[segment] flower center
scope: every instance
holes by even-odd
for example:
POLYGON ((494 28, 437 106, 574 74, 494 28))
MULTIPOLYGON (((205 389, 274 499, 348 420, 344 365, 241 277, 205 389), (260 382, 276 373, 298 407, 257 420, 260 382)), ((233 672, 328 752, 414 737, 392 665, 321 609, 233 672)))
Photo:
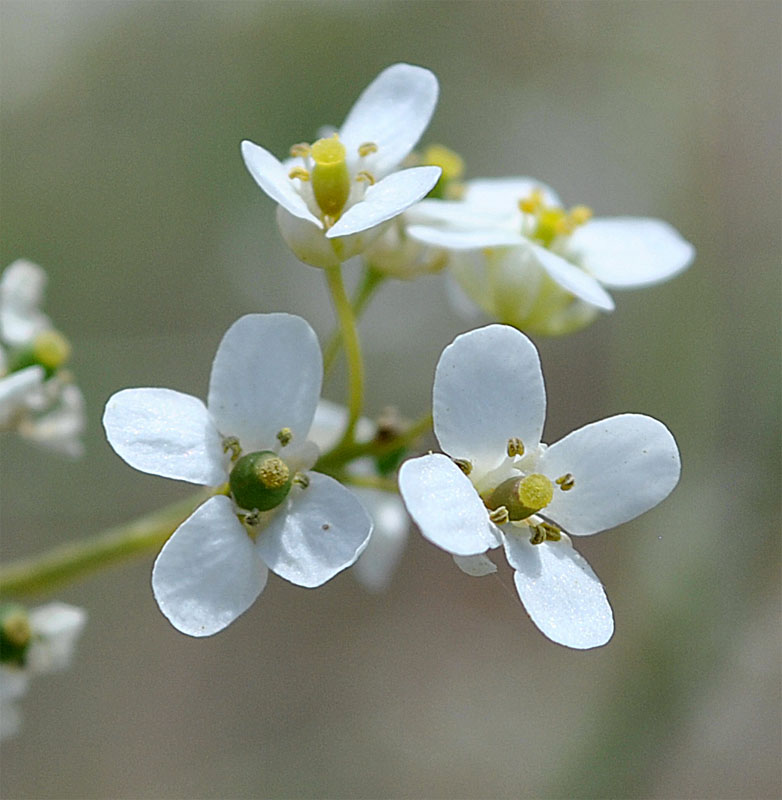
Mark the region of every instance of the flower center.
POLYGON ((229 487, 238 506, 242 509, 264 511, 272 509, 280 505, 289 493, 293 480, 290 470, 283 460, 272 451, 258 451, 242 456, 232 468, 229 479, 229 487))
POLYGON ((320 139, 312 145, 310 154, 314 163, 311 176, 312 187, 316 202, 325 216, 333 220, 339 217, 347 201, 350 191, 350 177, 346 160, 346 151, 337 134, 329 138, 320 139))
POLYGON ((448 199, 457 199, 464 190, 460 181, 464 173, 464 162, 459 154, 442 145, 432 144, 425 149, 421 156, 421 161, 423 165, 437 166, 441 168, 441 175, 434 187, 428 193, 427 198, 448 199))
POLYGON ((547 206, 544 201, 543 192, 539 189, 534 189, 529 196, 520 200, 518 206, 521 211, 531 220, 525 218, 525 228, 524 233, 535 239, 548 248, 560 237, 569 236, 578 227, 586 223, 593 216, 590 208, 584 205, 577 205, 567 211, 557 206, 547 206))
POLYGON ((511 477, 496 487, 486 502, 487 507, 493 511, 503 507, 507 510, 508 521, 518 521, 526 519, 544 508, 550 503, 553 497, 553 484, 546 476, 536 473, 520 477, 511 477))

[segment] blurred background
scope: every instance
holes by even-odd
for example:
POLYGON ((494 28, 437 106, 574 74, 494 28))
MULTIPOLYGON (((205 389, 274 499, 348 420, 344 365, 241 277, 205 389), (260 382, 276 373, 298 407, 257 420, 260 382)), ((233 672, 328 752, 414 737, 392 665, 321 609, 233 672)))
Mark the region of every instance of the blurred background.
MULTIPOLYGON (((678 437, 684 464, 681 485, 666 503, 623 528, 576 543, 607 587, 618 625, 613 640, 601 649, 578 653, 551 643, 535 629, 512 593, 511 573, 477 581, 459 572, 446 555, 414 534, 387 594, 366 594, 348 570, 315 593, 272 577, 260 601, 220 636, 199 642, 180 635, 160 616, 148 585, 154 554, 58 591, 55 598, 87 607, 91 617, 71 671, 35 681, 23 703, 23 731, 3 746, 1 795, 10 798, 772 798, 780 795, 780 378, 780 5, 775 2, 151 2, 1 1, 0 265, 27 256, 50 275, 46 310, 74 344, 73 366, 88 402, 87 458, 74 464, 9 437, 1 441, 2 557, 10 560, 100 530, 188 495, 189 487, 132 471, 106 445, 99 420, 106 397, 123 386, 167 386, 204 397, 215 347, 227 326, 243 313, 282 310, 303 315, 325 338, 333 322, 322 273, 291 257, 275 229, 273 206, 244 171, 238 143, 248 137, 280 155, 327 123, 339 124, 362 88, 391 62, 406 61, 430 67, 441 81, 440 103, 423 142, 442 142, 464 155, 469 177, 531 174, 555 187, 567 204, 588 203, 598 213, 664 217, 697 246, 697 261, 683 276, 654 288, 617 294, 617 311, 570 338, 539 341, 549 394, 548 442, 592 420, 626 410, 663 419, 678 437)), ((414 417, 428 406, 434 367, 443 347, 468 326, 447 304, 442 275, 388 283, 362 320, 370 413, 391 402, 414 417)), ((337 369, 324 394, 341 401, 344 375, 337 369)))

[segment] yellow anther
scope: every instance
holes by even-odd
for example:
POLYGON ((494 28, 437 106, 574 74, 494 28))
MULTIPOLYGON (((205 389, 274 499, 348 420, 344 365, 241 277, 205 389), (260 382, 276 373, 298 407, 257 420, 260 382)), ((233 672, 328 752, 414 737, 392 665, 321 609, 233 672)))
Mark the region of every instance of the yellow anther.
POLYGON ((508 440, 507 447, 507 452, 509 457, 520 456, 524 455, 525 449, 522 440, 517 437, 513 437, 508 440))
POLYGON ((48 369, 53 370, 59 368, 69 359, 71 352, 71 347, 67 339, 58 331, 52 329, 39 332, 33 341, 33 356, 36 362, 48 369))
POLYGON ((559 486, 562 491, 567 491, 573 488, 575 484, 574 478, 571 473, 566 473, 566 474, 556 479, 555 483, 559 486))
POLYGON ((492 522, 498 525, 505 525, 509 520, 509 512, 505 506, 501 506, 489 512, 489 517, 492 522))
POLYGON ((575 227, 583 225, 591 219, 593 215, 592 209, 585 205, 577 205, 570 209, 569 214, 570 220, 575 227))
POLYGON ((422 164, 427 165, 436 166, 440 167, 442 171, 441 180, 446 181, 457 180, 463 176, 464 172, 464 161, 457 153, 442 145, 434 144, 427 147, 422 156, 422 164))
POLYGON ((231 460, 234 461, 241 455, 241 447, 238 438, 234 436, 223 438, 222 447, 223 445, 223 452, 231 451, 231 460))
POLYGON ((288 175, 289 179, 299 179, 303 181, 310 181, 310 174, 308 170, 300 166, 296 166, 291 169, 288 175))
POLYGON ((518 206, 521 211, 527 214, 535 214, 543 207, 543 193, 541 189, 535 188, 527 197, 520 200, 518 206))
POLYGON ((283 447, 287 446, 293 438, 293 433, 289 427, 283 427, 275 436, 283 447))
POLYGON ((310 483, 309 477, 303 473, 296 473, 293 478, 293 482, 299 486, 303 489, 307 489, 310 483))
POLYGON ((300 157, 305 158, 310 155, 311 151, 311 146, 307 143, 298 143, 291 146, 290 151, 290 155, 293 157, 300 157))
POLYGON ((465 475, 469 475, 472 471, 472 463, 468 460, 464 459, 454 458, 453 461, 462 471, 465 475))
POLYGON ((376 143, 372 142, 366 142, 361 144, 358 148, 358 153, 361 158, 365 157, 378 151, 378 147, 376 143))
POLYGON ((536 545, 542 544, 545 541, 561 541, 561 530, 557 526, 547 522, 543 522, 536 525, 529 526, 532 532, 530 540, 531 544, 536 545))
POLYGON ((347 201, 350 191, 350 177, 346 161, 346 150, 336 134, 330 138, 317 140, 311 147, 311 155, 315 165, 312 171, 311 177, 314 196, 324 216, 334 219, 338 219, 347 201))
POLYGON ((538 545, 543 543, 546 538, 546 533, 541 525, 531 526, 532 535, 530 539, 530 543, 534 545, 538 545))
POLYGON ((375 184, 376 180, 370 172, 365 170, 360 170, 356 175, 356 181, 361 182, 365 182, 370 186, 375 184))

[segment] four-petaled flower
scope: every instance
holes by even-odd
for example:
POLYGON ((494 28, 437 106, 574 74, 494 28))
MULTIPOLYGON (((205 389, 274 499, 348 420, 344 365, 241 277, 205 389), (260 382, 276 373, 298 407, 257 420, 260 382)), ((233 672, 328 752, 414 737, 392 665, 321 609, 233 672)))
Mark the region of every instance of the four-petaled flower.
POLYGON ((337 133, 310 144, 298 144, 291 147, 291 158, 282 163, 265 149, 249 141, 242 141, 241 151, 247 168, 262 190, 278 204, 278 222, 283 238, 299 259, 308 264, 320 267, 335 266, 360 253, 385 229, 384 225, 426 195, 438 181, 441 169, 433 166, 414 167, 397 171, 398 166, 414 147, 431 118, 438 96, 438 82, 430 70, 407 64, 396 64, 387 68, 364 90, 337 133))
POLYGON ((453 555, 465 571, 479 576, 495 570, 485 551, 503 544, 520 599, 535 624, 553 641, 575 648, 591 648, 606 643, 613 633, 613 616, 601 583, 584 559, 571 547, 570 536, 594 534, 626 522, 658 504, 672 491, 679 479, 680 463, 676 442, 664 424, 647 416, 626 413, 587 425, 548 447, 540 442, 545 416, 545 390, 537 351, 530 340, 512 327, 491 325, 457 337, 443 352, 436 370, 433 394, 434 432, 446 454, 430 454, 404 462, 399 475, 399 487, 409 512, 425 537, 453 555))
POLYGON ((315 333, 302 318, 286 314, 252 314, 238 319, 223 337, 213 363, 206 406, 195 397, 167 389, 147 388, 122 390, 109 399, 103 421, 110 444, 127 463, 141 471, 212 487, 222 492, 210 498, 176 529, 161 551, 153 567, 152 588, 161 611, 178 630, 193 636, 207 636, 221 631, 248 608, 264 588, 269 570, 304 588, 319 586, 356 561, 370 537, 373 522, 354 495, 333 478, 309 470, 317 460, 318 448, 307 438, 319 398, 323 370, 321 353, 315 333))
POLYGON ((570 332, 588 324, 600 310, 611 311, 615 304, 605 288, 624 289, 643 287, 664 281, 684 270, 694 258, 694 248, 668 224, 658 219, 628 217, 592 218, 591 210, 581 205, 566 211, 554 191, 540 181, 524 177, 475 180, 467 183, 461 201, 424 200, 415 207, 416 224, 408 226, 408 236, 430 245, 445 248, 453 254, 448 266, 462 291, 489 316, 526 331, 554 335, 570 332))

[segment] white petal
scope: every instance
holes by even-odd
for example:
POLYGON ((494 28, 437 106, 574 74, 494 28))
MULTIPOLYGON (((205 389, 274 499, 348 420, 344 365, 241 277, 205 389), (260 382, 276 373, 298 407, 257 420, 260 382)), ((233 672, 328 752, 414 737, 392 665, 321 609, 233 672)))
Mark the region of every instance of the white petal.
POLYGON ((227 479, 221 438, 208 411, 199 399, 173 390, 154 388, 125 389, 114 394, 107 402, 103 417, 103 423, 108 441, 117 454, 131 466, 143 472, 202 485, 217 486, 227 479))
POLYGON ((340 137, 349 153, 354 153, 362 143, 373 142, 379 147, 373 158, 373 165, 379 175, 384 175, 396 166, 412 150, 431 119, 438 98, 438 85, 436 77, 427 69, 403 63, 398 63, 387 68, 364 90, 350 111, 340 130, 340 137))
POLYGON ((9 345, 20 346, 30 343, 38 332, 52 327, 49 318, 39 310, 43 297, 47 279, 45 271, 37 265, 24 259, 18 259, 7 267, 0 278, 0 337, 9 345))
POLYGON ((395 217, 424 197, 436 183, 441 173, 440 167, 426 166, 407 169, 392 173, 367 189, 363 200, 350 207, 342 216, 337 223, 327 231, 326 237, 330 239, 347 236, 367 230, 395 217))
POLYGON ((493 561, 484 554, 469 556, 462 556, 454 555, 453 560, 460 570, 473 577, 480 577, 495 573, 497 572, 497 568, 493 561))
POLYGON ((525 243, 525 239, 519 234, 500 228, 490 228, 466 230, 452 229, 443 229, 421 225, 411 225, 406 230, 409 237, 426 244, 452 250, 478 250, 490 247, 496 247, 517 246, 525 243))
POLYGON ((585 559, 574 550, 569 540, 565 536, 558 542, 546 542, 533 546, 526 537, 509 534, 503 536, 508 560, 515 570, 514 580, 520 599, 533 622, 552 641, 575 649, 588 649, 603 645, 611 638, 614 628, 612 611, 601 583, 585 559))
POLYGON ((528 197, 536 189, 542 191, 544 204, 548 206, 562 206, 561 202, 558 196, 551 187, 536 179, 529 177, 505 177, 490 179, 478 179, 472 180, 467 183, 463 201, 483 209, 487 212, 501 215, 506 213, 510 210, 517 211, 519 201, 528 197))
POLYGON ((554 281, 577 297, 601 309, 609 311, 614 309, 614 303, 610 295, 605 291, 597 280, 572 263, 539 245, 529 244, 532 253, 542 267, 554 281))
MULTIPOLYGON (((323 230, 314 224, 291 214, 284 206, 280 205, 277 209, 276 217, 280 232, 285 242, 299 260, 311 266, 322 268, 339 265, 346 259, 337 254, 335 243, 327 239, 323 230)), ((340 245, 344 240, 339 240, 340 245)))
POLYGON ((353 574, 366 589, 375 592, 384 591, 389 585, 392 575, 399 563, 408 537, 409 519, 401 499, 393 494, 376 490, 362 489, 354 489, 357 497, 373 519, 374 525, 369 542, 352 569, 353 574))
POLYGON ((626 288, 646 286, 667 280, 685 269, 693 260, 695 253, 694 247, 682 237, 672 226, 661 220, 645 218, 619 217, 593 220, 575 231, 570 241, 570 246, 582 266, 605 286, 620 288, 626 288))
POLYGON ((283 313, 246 315, 235 322, 224 335, 214 360, 210 379, 208 408, 223 436, 237 436, 245 453, 270 448, 277 444, 276 434, 284 427, 290 428, 297 443, 306 440, 319 397, 323 371, 320 347, 315 333, 303 318, 283 313))
POLYGON ((309 471, 309 485, 305 490, 294 487, 286 507, 280 509, 258 536, 256 546, 262 558, 273 572, 295 584, 307 587, 320 586, 342 570, 354 563, 366 545, 372 530, 372 520, 355 495, 331 477, 309 471))
POLYGON ((188 635, 199 637, 212 635, 222 630, 249 608, 264 588, 268 573, 245 529, 235 515, 232 501, 226 496, 216 496, 207 501, 182 523, 163 547, 154 565, 152 577, 153 592, 161 610, 175 628, 188 635))
POLYGON ((70 663, 75 645, 87 621, 87 614, 84 609, 63 603, 52 603, 34 609, 30 612, 29 619, 34 638, 28 653, 28 666, 32 672, 39 674, 65 669, 70 663))
POLYGON ((611 528, 636 517, 661 502, 676 486, 680 473, 680 460, 677 445, 670 431, 660 422, 650 417, 636 414, 622 414, 582 427, 548 448, 538 463, 538 469, 553 480, 569 472, 576 482, 570 491, 555 490, 554 498, 544 513, 571 534, 587 535, 611 528))
POLYGON ((409 512, 425 538, 451 554, 465 556, 475 555, 497 545, 497 538, 485 507, 469 479, 450 459, 441 454, 431 454, 406 461, 400 469, 398 478, 401 495, 409 512))
POLYGON ((0 423, 7 424, 11 419, 15 411, 25 404, 26 399, 42 385, 45 378, 45 373, 42 367, 34 365, 0 378, 0 423))
POLYGON ((460 230, 483 229, 501 229, 515 233, 519 228, 520 220, 518 211, 505 209, 502 213, 486 208, 482 205, 470 204, 463 201, 450 201, 435 199, 424 199, 409 210, 404 218, 410 224, 454 228, 460 230))
POLYGON ((310 222, 319 228, 323 227, 321 222, 309 210, 304 200, 298 193, 288 175, 289 169, 265 149, 245 139, 241 144, 241 151, 245 164, 255 181, 266 194, 280 205, 287 209, 292 215, 310 222))
POLYGON ((443 352, 436 368, 433 394, 434 430, 443 450, 455 457, 469 459, 481 473, 493 468, 506 458, 508 439, 518 436, 529 451, 539 444, 545 416, 545 391, 538 353, 530 340, 517 330, 504 325, 490 325, 459 336, 443 352))

